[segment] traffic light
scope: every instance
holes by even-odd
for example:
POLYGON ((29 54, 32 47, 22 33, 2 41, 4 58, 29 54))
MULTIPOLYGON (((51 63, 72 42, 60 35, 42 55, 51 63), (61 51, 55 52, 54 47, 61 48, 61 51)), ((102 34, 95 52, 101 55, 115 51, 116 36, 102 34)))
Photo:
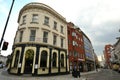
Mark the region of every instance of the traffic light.
POLYGON ((9 42, 8 44, 8 42, 4 42, 2 48, 2 50, 7 50, 9 42))

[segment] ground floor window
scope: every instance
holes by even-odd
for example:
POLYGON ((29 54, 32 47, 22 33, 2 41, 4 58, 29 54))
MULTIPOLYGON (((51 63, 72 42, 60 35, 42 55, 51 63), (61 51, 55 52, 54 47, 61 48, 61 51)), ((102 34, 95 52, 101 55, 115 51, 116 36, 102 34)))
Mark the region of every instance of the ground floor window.
POLYGON ((18 49, 15 54, 15 56, 14 67, 17 67, 18 64, 20 51, 18 49))
POLYGON ((57 53, 54 52, 53 55, 52 63, 52 67, 57 67, 57 53))
POLYGON ((48 54, 47 51, 42 51, 41 54, 40 67, 47 67, 47 58, 48 54))
POLYGON ((64 54, 61 54, 61 67, 64 67, 64 54))

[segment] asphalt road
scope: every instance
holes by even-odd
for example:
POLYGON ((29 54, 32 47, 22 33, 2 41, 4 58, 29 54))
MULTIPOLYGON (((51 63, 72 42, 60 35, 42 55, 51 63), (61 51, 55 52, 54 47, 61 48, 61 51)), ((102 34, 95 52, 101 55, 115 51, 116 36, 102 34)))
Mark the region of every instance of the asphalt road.
POLYGON ((120 73, 117 72, 110 69, 103 69, 97 73, 96 73, 85 75, 82 76, 88 79, 86 80, 120 80, 120 73))
POLYGON ((86 73, 88 74, 84 73, 82 73, 81 76, 81 78, 73 78, 71 74, 67 75, 63 75, 53 76, 39 77, 34 77, 29 75, 25 75, 21 76, 13 75, 8 74, 6 70, 4 69, 0 69, 0 80, 120 80, 120 73, 117 72, 109 69, 103 69, 98 71, 100 72, 93 72, 95 71, 88 73, 90 74, 86 73))

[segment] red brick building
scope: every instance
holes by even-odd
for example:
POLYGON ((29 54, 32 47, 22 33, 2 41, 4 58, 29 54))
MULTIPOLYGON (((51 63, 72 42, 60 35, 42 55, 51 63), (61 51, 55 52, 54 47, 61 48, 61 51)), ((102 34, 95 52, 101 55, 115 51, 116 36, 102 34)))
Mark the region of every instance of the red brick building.
POLYGON ((110 57, 111 59, 111 53, 112 45, 109 44, 104 46, 106 47, 103 49, 105 49, 104 52, 105 64, 107 65, 104 65, 108 68, 111 68, 110 57))
POLYGON ((76 64, 78 70, 79 68, 81 72, 84 71, 85 56, 84 51, 84 45, 83 36, 81 32, 80 28, 76 27, 73 23, 69 22, 67 26, 68 28, 68 50, 70 65, 70 69, 71 71, 76 64))

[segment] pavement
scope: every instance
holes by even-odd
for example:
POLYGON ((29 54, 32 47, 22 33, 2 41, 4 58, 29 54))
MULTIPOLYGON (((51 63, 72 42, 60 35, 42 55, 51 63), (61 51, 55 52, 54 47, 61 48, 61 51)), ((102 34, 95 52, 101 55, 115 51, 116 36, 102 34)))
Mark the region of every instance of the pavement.
POLYGON ((80 75, 81 73, 81 77, 79 78, 75 78, 71 75, 73 74, 62 75, 50 76, 42 76, 34 77, 30 75, 21 75, 21 76, 9 74, 8 73, 6 69, 2 69, 4 70, 0 70, 0 80, 87 80, 85 76, 86 75, 96 73, 100 71, 100 69, 97 71, 81 72, 80 75), (84 77, 83 78, 83 76, 84 76, 84 77))

